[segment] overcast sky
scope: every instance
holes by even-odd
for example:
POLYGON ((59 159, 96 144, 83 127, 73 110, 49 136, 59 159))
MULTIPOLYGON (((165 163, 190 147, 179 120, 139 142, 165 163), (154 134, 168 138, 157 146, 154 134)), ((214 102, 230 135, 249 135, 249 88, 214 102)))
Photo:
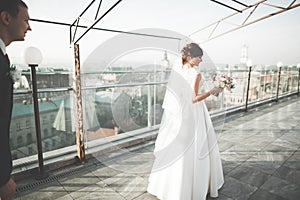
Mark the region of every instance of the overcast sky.
MULTIPOLYGON (((97 27, 125 31, 129 31, 146 28, 162 29, 166 29, 188 37, 199 43, 215 63, 232 64, 236 64, 240 62, 241 47, 245 44, 248 46, 248 57, 256 64, 275 64, 280 61, 287 65, 300 63, 300 6, 296 8, 277 15, 204 43, 200 43, 209 35, 204 31, 191 35, 191 33, 235 12, 230 9, 217 4, 209 0, 123 0, 106 16, 97 24, 97 27)), ((32 31, 28 32, 24 42, 15 42, 8 47, 8 52, 14 63, 23 63, 22 54, 27 46, 36 46, 42 51, 44 64, 51 63, 71 63, 73 54, 69 41, 69 27, 46 24, 35 22, 31 22, 32 31)), ((29 8, 29 13, 31 18, 68 23, 72 23, 92 0, 25 0, 29 8)), ((118 34, 100 31, 91 31, 79 41, 81 58, 83 61, 100 45, 118 34)), ((224 29, 231 28, 245 19, 251 10, 230 19, 216 29, 216 34, 224 29)), ((270 13, 278 11, 278 9, 267 6, 260 6, 248 20, 248 22, 270 13)), ((91 24, 96 14, 97 5, 100 0, 98 0, 85 16, 83 16, 82 23, 91 24)), ((118 0, 103 0, 99 15, 100 16, 112 5, 118 0)), ((281 0, 269 0, 268 3, 273 3, 277 5, 287 6, 291 0, 279 1, 281 0), (285 2, 280 4, 277 2, 285 2)), ((243 7, 233 3, 229 0, 223 0, 227 3, 239 9, 243 7)), ((241 2, 249 5, 256 2, 255 0, 241 0, 241 2)), ((212 26, 211 29, 207 29, 208 34, 213 28, 212 26)), ((295 1, 300 4, 300 0, 295 1)))

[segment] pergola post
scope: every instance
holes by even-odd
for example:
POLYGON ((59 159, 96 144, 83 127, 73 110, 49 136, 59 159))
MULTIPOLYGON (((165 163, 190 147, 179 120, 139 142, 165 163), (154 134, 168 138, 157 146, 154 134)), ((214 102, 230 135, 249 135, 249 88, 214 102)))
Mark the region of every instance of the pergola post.
POLYGON ((83 138, 84 134, 83 129, 83 117, 82 100, 81 85, 80 66, 79 46, 78 44, 74 44, 75 67, 75 119, 76 135, 77 155, 78 161, 83 164, 85 157, 85 150, 83 138))

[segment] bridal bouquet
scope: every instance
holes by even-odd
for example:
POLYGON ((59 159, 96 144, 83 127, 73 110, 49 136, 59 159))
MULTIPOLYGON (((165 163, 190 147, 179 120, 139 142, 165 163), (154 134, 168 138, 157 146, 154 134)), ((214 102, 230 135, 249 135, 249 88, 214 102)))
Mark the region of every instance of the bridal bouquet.
MULTIPOLYGON (((234 79, 225 74, 221 73, 223 74, 220 74, 214 78, 217 83, 217 87, 224 88, 226 88, 228 91, 232 92, 231 90, 235 88, 234 79)), ((220 95, 218 94, 214 95, 217 97, 220 95)))
POLYGON ((220 74, 218 78, 219 87, 224 88, 225 88, 229 91, 231 92, 231 90, 235 88, 234 79, 225 74, 220 74))

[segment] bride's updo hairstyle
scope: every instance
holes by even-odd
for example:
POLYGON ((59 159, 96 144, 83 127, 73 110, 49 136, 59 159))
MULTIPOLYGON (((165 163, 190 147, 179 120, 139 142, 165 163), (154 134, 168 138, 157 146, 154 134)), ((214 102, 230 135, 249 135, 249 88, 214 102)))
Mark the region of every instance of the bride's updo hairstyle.
POLYGON ((182 60, 183 65, 187 63, 188 61, 188 57, 192 58, 197 57, 201 57, 203 56, 203 52, 201 48, 200 48, 198 44, 194 43, 190 43, 188 44, 181 50, 182 60))

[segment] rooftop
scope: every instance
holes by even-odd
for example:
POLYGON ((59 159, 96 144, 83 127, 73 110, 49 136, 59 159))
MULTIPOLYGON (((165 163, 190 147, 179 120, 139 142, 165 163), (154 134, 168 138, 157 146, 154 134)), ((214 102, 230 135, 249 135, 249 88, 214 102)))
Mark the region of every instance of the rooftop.
MULTIPOLYGON (((257 108, 244 113, 240 113, 227 117, 224 123, 216 122, 215 127, 218 134, 218 140, 225 178, 225 183, 219 192, 219 199, 298 199, 300 195, 300 100, 299 96, 290 99, 257 108)), ((148 176, 153 160, 152 152, 154 147, 154 140, 139 145, 99 156, 95 155, 83 165, 71 165, 62 169, 51 171, 48 178, 41 180, 35 180, 32 174, 30 178, 16 179, 18 189, 16 195, 16 200, 39 199, 56 199, 60 200, 85 199, 156 200, 156 198, 146 192, 148 176)))

